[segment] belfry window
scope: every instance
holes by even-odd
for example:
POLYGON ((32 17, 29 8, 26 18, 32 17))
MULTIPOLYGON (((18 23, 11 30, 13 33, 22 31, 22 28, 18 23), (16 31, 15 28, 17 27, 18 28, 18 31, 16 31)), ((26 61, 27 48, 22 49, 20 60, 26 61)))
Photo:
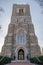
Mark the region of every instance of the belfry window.
POLYGON ((23 9, 19 9, 19 15, 23 15, 24 11, 23 13, 23 9))
POLYGON ((25 8, 17 8, 17 12, 16 12, 19 16, 23 16, 25 14, 26 10, 25 8))

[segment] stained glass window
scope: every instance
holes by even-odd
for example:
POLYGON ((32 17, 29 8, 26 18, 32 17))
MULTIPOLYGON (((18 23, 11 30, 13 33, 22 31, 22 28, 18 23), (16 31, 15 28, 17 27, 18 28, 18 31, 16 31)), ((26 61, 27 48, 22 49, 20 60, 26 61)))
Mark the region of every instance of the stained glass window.
POLYGON ((25 43, 25 34, 21 32, 18 34, 18 43, 22 43, 21 44, 25 43))

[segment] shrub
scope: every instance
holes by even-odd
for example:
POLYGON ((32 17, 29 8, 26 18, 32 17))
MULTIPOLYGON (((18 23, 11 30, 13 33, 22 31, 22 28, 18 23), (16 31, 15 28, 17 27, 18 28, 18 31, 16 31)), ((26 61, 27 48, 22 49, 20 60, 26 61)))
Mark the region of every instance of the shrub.
POLYGON ((31 58, 30 61, 32 63, 34 63, 38 64, 43 65, 43 56, 39 56, 38 59, 35 57, 31 58), (38 60, 39 58, 40 62, 38 60))
MULTIPOLYGON (((4 58, 0 63, 0 65, 3 65, 11 62, 12 59, 8 57, 4 57, 4 58)), ((2 58, 1 56, 0 59, 2 58)))

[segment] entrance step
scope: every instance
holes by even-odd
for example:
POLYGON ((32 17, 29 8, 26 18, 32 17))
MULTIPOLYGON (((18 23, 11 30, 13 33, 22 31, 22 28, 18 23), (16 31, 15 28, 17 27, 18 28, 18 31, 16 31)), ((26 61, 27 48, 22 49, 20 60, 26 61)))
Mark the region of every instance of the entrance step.
POLYGON ((36 65, 29 62, 12 62, 8 64, 5 65, 36 65))
POLYGON ((13 60, 10 62, 30 62, 30 60, 26 61, 28 60, 13 60))

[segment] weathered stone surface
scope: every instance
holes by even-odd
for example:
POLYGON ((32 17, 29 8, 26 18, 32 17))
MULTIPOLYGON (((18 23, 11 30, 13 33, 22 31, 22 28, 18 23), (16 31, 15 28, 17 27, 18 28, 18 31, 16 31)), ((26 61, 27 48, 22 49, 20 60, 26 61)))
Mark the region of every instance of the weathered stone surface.
POLYGON ((30 9, 29 5, 13 5, 13 10, 11 18, 11 23, 9 24, 7 36, 5 37, 5 41, 3 46, 2 49, 1 55, 6 56, 8 56, 14 58, 15 55, 17 61, 18 59, 18 52, 21 48, 24 52, 24 58, 25 56, 24 60, 28 59, 27 58, 27 54, 29 58, 30 57, 39 56, 41 54, 40 47, 39 47, 37 38, 35 34, 34 27, 31 20, 30 9), (18 41, 18 37, 17 39, 19 32, 22 32, 25 36, 25 43, 21 43, 23 44, 20 43, 19 45, 18 41), (18 8, 19 9, 23 9, 25 8, 25 11, 23 10, 24 12, 23 13, 25 14, 21 14, 17 13, 18 8))

